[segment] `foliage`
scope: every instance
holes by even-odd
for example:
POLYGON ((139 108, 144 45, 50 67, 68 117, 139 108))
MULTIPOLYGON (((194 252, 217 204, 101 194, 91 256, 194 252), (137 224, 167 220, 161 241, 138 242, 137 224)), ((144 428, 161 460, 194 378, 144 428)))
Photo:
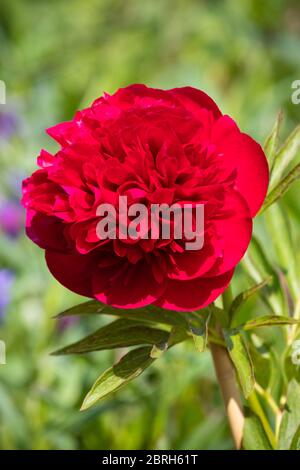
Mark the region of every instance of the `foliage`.
MULTIPOLYGON (((234 366, 245 399, 249 401, 251 415, 245 419, 244 439, 243 444, 245 449, 297 449, 299 442, 300 419, 298 406, 300 395, 300 387, 292 376, 290 383, 281 384, 277 400, 273 399, 268 383, 259 388, 265 406, 271 406, 277 420, 276 429, 272 429, 274 423, 270 423, 256 394, 256 381, 253 361, 260 358, 260 353, 255 342, 255 334, 259 338, 259 330, 268 327, 289 327, 282 344, 287 347, 298 337, 300 320, 298 312, 287 310, 285 315, 274 314, 270 305, 270 313, 253 317, 249 316, 243 324, 236 324, 235 318, 238 311, 251 297, 262 292, 272 281, 271 276, 244 291, 233 299, 228 293, 223 298, 223 310, 213 305, 195 312, 170 312, 151 306, 129 312, 106 306, 96 301, 91 301, 67 310, 58 316, 89 314, 116 315, 120 318, 105 326, 81 340, 56 352, 56 354, 79 354, 106 349, 126 348, 133 346, 142 346, 122 356, 119 362, 101 374, 85 398, 81 409, 85 410, 104 398, 123 387, 142 373, 158 358, 171 347, 192 338, 197 351, 204 352, 207 342, 220 344, 226 348, 234 366), (287 392, 287 401, 283 408, 282 403, 287 392), (257 352, 252 360, 250 350, 257 352)), ((270 181, 272 182, 277 160, 293 162, 291 150, 297 148, 298 132, 293 132, 279 151, 279 157, 273 134, 279 133, 278 119, 268 140, 266 152, 270 147, 275 155, 271 168, 270 181)), ((278 293, 282 291, 287 301, 299 303, 298 290, 299 285, 297 276, 289 265, 290 273, 281 273, 281 283, 276 286, 278 293)), ((293 242, 287 234, 286 220, 279 211, 274 213, 275 220, 280 222, 280 229, 276 236, 275 242, 280 260, 280 254, 284 249, 284 260, 287 255, 293 258, 293 249, 289 250, 289 245, 293 242)), ((280 202, 281 193, 276 199, 268 196, 262 211, 267 211, 272 205, 280 202)), ((271 369, 273 358, 272 350, 276 348, 276 344, 271 344, 264 358, 271 369)), ((282 165, 281 179, 276 182, 278 188, 284 185, 286 189, 286 177, 283 170, 287 165, 282 165)), ((260 370, 262 365, 260 361, 255 370, 260 370)), ((264 262, 265 254, 257 259, 264 262)), ((251 271, 245 267, 246 274, 251 275, 251 271)), ((274 190, 271 185, 271 197, 274 190)), ((268 297, 268 291, 264 296, 268 297)))
POLYGON ((272 173, 269 195, 255 225, 255 236, 234 278, 233 289, 236 296, 223 313, 220 301, 214 307, 188 316, 152 308, 129 312, 116 311, 93 301, 87 303, 58 285, 47 272, 39 251, 21 234, 13 238, 0 229, 0 267, 11 271, 15 277, 10 305, 1 319, 0 336, 7 343, 7 365, 0 368, 0 448, 5 449, 91 449, 124 448, 219 449, 232 447, 231 441, 208 348, 210 340, 228 347, 249 407, 244 434, 244 448, 272 448, 272 432, 278 448, 299 449, 299 367, 292 362, 293 346, 300 333, 297 321, 300 317, 299 248, 300 233, 299 184, 299 107, 290 104, 291 82, 298 78, 299 25, 296 20, 298 5, 296 1, 260 2, 256 0, 215 2, 181 1, 144 2, 112 0, 66 1, 2 0, 0 8, 1 26, 0 78, 7 83, 8 103, 0 112, 8 110, 18 116, 14 133, 5 136, 0 133, 1 170, 0 205, 3 198, 14 200, 19 179, 31 170, 40 147, 46 144, 45 128, 60 120, 69 119, 77 108, 85 106, 104 90, 110 92, 127 83, 142 82, 162 88, 189 84, 206 90, 220 105, 221 109, 233 116, 243 129, 262 141, 273 124, 275 113, 282 108, 285 119, 280 114, 265 145, 272 173), (67 311, 58 319, 51 318, 60 311, 67 311), (215 324, 222 320, 222 336, 215 324), (61 356, 49 355, 57 347, 61 356), (64 356, 63 352, 75 352, 77 356, 64 356), (95 380, 94 384, 84 401, 84 396, 95 380), (81 404, 86 411, 78 413, 81 404))

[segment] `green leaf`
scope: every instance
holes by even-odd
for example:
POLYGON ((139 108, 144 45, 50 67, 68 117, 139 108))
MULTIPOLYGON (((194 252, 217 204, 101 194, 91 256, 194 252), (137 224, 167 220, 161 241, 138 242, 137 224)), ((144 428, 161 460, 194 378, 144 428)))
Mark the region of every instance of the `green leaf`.
POLYGON ((79 341, 53 353, 54 355, 73 354, 80 354, 89 352, 140 345, 152 345, 167 342, 170 332, 148 327, 143 324, 133 323, 123 319, 119 319, 101 328, 92 334, 79 341))
POLYGON ((265 389, 269 386, 271 375, 271 361, 270 357, 265 355, 266 351, 268 354, 269 352, 266 345, 259 348, 255 347, 251 342, 249 345, 249 351, 251 359, 253 365, 255 380, 261 387, 265 389))
POLYGON ((300 124, 294 130, 288 137, 284 143, 276 154, 272 170, 271 169, 270 186, 271 190, 279 183, 285 170, 295 157, 300 147, 300 124))
POLYGON ((220 324, 223 328, 227 328, 229 324, 229 322, 228 311, 222 308, 222 309, 214 305, 210 305, 211 309, 211 311, 210 311, 213 316, 216 323, 220 324))
POLYGON ((270 277, 251 287, 238 295, 233 301, 230 307, 229 312, 229 316, 232 320, 234 317, 234 315, 240 306, 259 291, 264 287, 270 283, 272 279, 271 277, 270 277))
POLYGON ((245 419, 243 434, 243 449, 248 450, 272 450, 272 448, 265 432, 258 417, 254 414, 248 411, 247 415, 245 419))
POLYGON ((258 281, 256 282, 261 282, 265 278, 275 278, 276 272, 271 263, 265 251, 264 247, 259 240, 255 235, 253 235, 251 241, 250 245, 246 253, 252 258, 254 264, 257 271, 257 275, 252 277, 258 281))
POLYGON ((278 183, 270 192, 266 198, 264 203, 260 211, 260 215, 264 212, 272 205, 277 201, 283 197, 283 196, 288 190, 291 186, 300 176, 300 164, 297 164, 286 176, 281 179, 278 183))
POLYGON ((153 346, 150 353, 151 358, 156 359, 160 357, 168 348, 168 342, 164 342, 153 346))
POLYGON ((300 424, 292 440, 291 447, 290 445, 290 450, 300 450, 300 424))
POLYGON ((194 344, 196 348, 199 352, 204 352, 206 348, 207 344, 208 336, 208 326, 211 316, 212 315, 209 315, 205 318, 200 319, 200 325, 198 324, 194 324, 196 323, 191 320, 189 322, 190 332, 194 341, 194 344))
POLYGON ((287 349, 285 352, 284 363, 284 372, 286 377, 289 382, 293 379, 295 379, 299 384, 300 382, 300 366, 294 363, 292 359, 295 353, 298 349, 297 346, 294 350, 295 345, 294 347, 295 342, 293 342, 287 349))
POLYGON ((264 146, 264 150, 267 156, 270 168, 272 168, 272 167, 275 157, 277 151, 279 138, 279 134, 283 118, 283 114, 281 110, 277 115, 277 117, 275 123, 271 132, 267 138, 265 143, 264 146))
MULTIPOLYGON (((167 310, 154 306, 147 306, 140 309, 121 309, 103 304, 95 300, 91 300, 71 308, 59 314, 56 318, 59 318, 72 315, 98 314, 118 316, 126 320, 131 320, 140 322, 164 324, 172 326, 176 326, 180 325, 186 327, 187 325, 185 316, 185 312, 180 312, 167 310)), ((203 309, 204 312, 209 310, 208 309, 203 309)))
POLYGON ((300 321, 295 319, 284 316, 270 315, 263 315, 265 316, 257 317, 248 321, 244 324, 243 325, 239 325, 239 328, 241 328, 246 331, 254 329, 259 327, 272 326, 282 326, 286 325, 299 324, 300 322, 300 321))
POLYGON ((284 303, 279 281, 278 274, 271 263, 266 253, 264 248, 255 235, 252 238, 251 242, 246 254, 242 260, 242 264, 248 275, 257 283, 263 282, 264 279, 269 278, 273 281, 263 289, 260 293, 262 299, 267 306, 276 314, 282 314, 284 303))
POLYGON ((290 449, 291 445, 300 425, 300 386, 294 378, 288 385, 287 397, 287 401, 284 412, 282 418, 279 434, 279 450, 290 449))
POLYGON ((188 330, 184 330, 180 327, 173 327, 168 336, 168 340, 164 342, 158 343, 153 345, 150 355, 151 357, 155 359, 159 357, 166 351, 171 347, 177 344, 186 340, 190 339, 190 335, 188 330))
POLYGON ((239 330, 235 329, 223 329, 224 338, 229 354, 234 365, 235 366, 244 395, 246 398, 250 395, 253 390, 255 382, 253 366, 249 352, 247 346, 243 337, 239 330))
POLYGON ((142 372, 152 364, 155 359, 150 357, 151 347, 142 347, 134 350, 123 356, 117 364, 107 370, 98 378, 85 398, 81 407, 81 411, 86 410, 92 406, 97 402, 123 387, 135 378, 139 376, 142 372))
POLYGON ((284 274, 286 273, 286 278, 288 282, 288 285, 283 285, 282 279, 278 278, 281 282, 281 288, 284 287, 286 295, 291 296, 288 292, 289 287, 296 298, 300 294, 299 285, 299 280, 296 263, 295 254, 296 249, 291 234, 290 222, 284 209, 278 204, 276 204, 270 208, 265 217, 267 228, 273 243, 278 265, 284 274))

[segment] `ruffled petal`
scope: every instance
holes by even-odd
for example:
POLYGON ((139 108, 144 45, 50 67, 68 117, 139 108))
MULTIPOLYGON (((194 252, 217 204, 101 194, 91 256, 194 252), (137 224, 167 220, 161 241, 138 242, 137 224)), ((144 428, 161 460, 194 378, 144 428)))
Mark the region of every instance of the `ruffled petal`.
POLYGON ((237 191, 228 189, 225 193, 224 197, 223 208, 210 220, 211 230, 214 234, 214 238, 213 245, 217 253, 215 265, 207 272, 202 275, 205 277, 218 276, 230 270, 236 266, 245 253, 250 242, 252 234, 252 219, 247 204, 244 199, 237 191))
POLYGON ((216 119, 223 115, 222 114, 215 102, 208 95, 202 91, 192 87, 188 86, 186 87, 176 88, 169 90, 169 93, 178 99, 183 104, 185 108, 191 112, 196 115, 199 113, 199 109, 205 109, 211 111, 213 115, 216 119))
POLYGON ((172 264, 171 263, 172 269, 169 270, 168 275, 169 279, 186 280, 193 279, 200 276, 204 275, 215 265, 216 261, 216 253, 212 245, 208 244, 201 249, 197 250, 184 251, 181 253, 174 253, 170 256, 172 264))
POLYGON ((53 216, 49 216, 42 213, 38 213, 32 210, 27 210, 26 217, 26 233, 29 238, 35 243, 39 246, 44 249, 49 249, 59 251, 65 251, 67 247, 67 243, 64 237, 64 227, 60 219, 53 216))
POLYGON ((227 168, 228 172, 237 171, 237 176, 235 186, 245 199, 249 207, 251 216, 254 217, 260 208, 265 198, 267 191, 269 179, 269 172, 267 160, 261 146, 248 135, 240 132, 233 120, 228 116, 223 116, 218 120, 213 129, 212 134, 212 142, 216 144, 218 150, 221 154, 222 158, 220 161, 220 171, 227 168))
POLYGON ((93 297, 93 293, 91 283, 91 274, 94 269, 95 261, 94 256, 75 254, 64 254, 49 250, 46 250, 46 261, 49 269, 52 274, 63 286, 80 295, 89 297, 93 297))
POLYGON ((198 278, 186 281, 169 280, 167 287, 162 297, 155 302, 155 305, 168 309, 180 311, 186 311, 197 310, 205 307, 214 301, 220 295, 221 295, 228 285, 233 275, 234 269, 218 277, 206 278, 198 278))
POLYGON ((121 265, 112 267, 107 269, 98 269, 94 271, 92 287, 93 289, 93 296, 102 302, 116 307, 129 309, 142 307, 152 303, 161 295, 165 288, 165 282, 160 284, 155 279, 152 273, 151 266, 148 265, 144 259, 135 265, 129 265, 125 262, 121 265))

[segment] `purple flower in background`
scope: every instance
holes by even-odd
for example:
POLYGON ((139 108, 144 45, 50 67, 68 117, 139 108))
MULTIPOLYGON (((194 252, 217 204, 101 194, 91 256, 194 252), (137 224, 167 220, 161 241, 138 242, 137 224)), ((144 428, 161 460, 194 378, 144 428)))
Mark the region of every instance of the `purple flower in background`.
POLYGON ((18 118, 16 114, 10 111, 11 112, 0 112, 0 140, 2 139, 6 140, 10 138, 13 134, 15 134, 18 128, 18 122, 19 124, 18 118))
POLYGON ((64 332, 66 330, 74 325, 78 322, 78 317, 72 316, 68 317, 64 317, 59 319, 57 323, 57 331, 60 333, 64 332))
POLYGON ((5 315, 6 309, 10 302, 11 296, 11 291, 13 283, 15 279, 15 275, 14 274, 11 270, 7 269, 0 269, 0 321, 5 315))
POLYGON ((12 199, 10 200, 6 200, 0 201, 0 230, 4 233, 11 238, 16 238, 20 233, 23 228, 24 224, 24 213, 23 209, 18 201, 12 199))
POLYGON ((20 172, 14 171, 6 174, 5 183, 6 192, 0 195, 0 233, 1 231, 10 238, 16 238, 23 230, 25 222, 25 212, 20 203, 21 192, 20 189, 22 180, 25 176, 20 172))

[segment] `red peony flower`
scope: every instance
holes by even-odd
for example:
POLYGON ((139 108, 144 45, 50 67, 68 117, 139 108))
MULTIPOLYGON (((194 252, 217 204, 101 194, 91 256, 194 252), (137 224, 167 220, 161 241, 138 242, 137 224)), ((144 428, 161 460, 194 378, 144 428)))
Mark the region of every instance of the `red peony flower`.
POLYGON ((245 253, 251 238, 253 218, 263 203, 268 186, 268 168, 265 156, 259 144, 241 131, 230 117, 222 115, 214 101, 203 92, 190 87, 179 88, 166 91, 149 88, 143 85, 134 85, 118 90, 112 97, 106 94, 94 102, 91 107, 77 113, 73 120, 48 129, 48 134, 60 144, 60 150, 54 155, 42 150, 38 160, 39 169, 23 182, 23 203, 27 210, 27 235, 46 252, 46 259, 49 269, 59 282, 77 293, 117 307, 131 308, 154 304, 168 309, 191 310, 202 308, 212 302, 224 291, 231 279, 235 267, 245 253), (204 204, 204 246, 195 252, 186 250, 182 241, 171 236, 169 240, 138 238, 134 240, 112 239, 100 240, 95 230, 99 219, 96 214, 100 204, 107 203, 117 207, 119 195, 127 196, 129 204, 178 203, 204 204))

